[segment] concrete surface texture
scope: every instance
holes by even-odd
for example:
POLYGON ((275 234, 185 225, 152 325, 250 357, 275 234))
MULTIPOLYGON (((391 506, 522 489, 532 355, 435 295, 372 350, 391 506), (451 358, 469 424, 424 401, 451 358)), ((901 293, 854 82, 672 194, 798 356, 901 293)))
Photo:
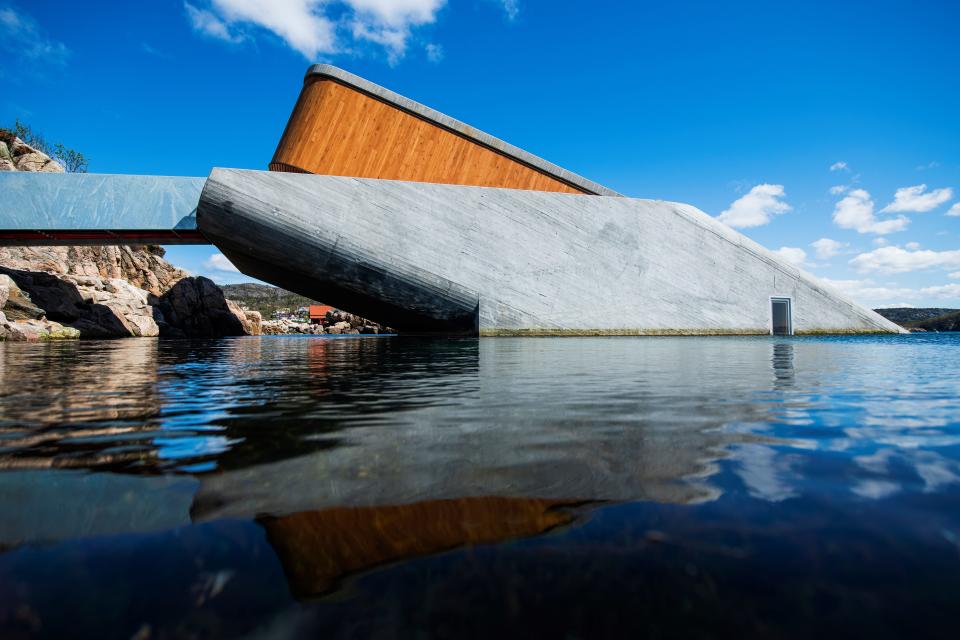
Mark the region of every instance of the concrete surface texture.
POLYGON ((310 175, 214 168, 204 188, 197 213, 197 228, 246 273, 405 331, 497 335, 650 335, 765 334, 771 331, 771 297, 786 297, 792 301, 792 326, 796 333, 897 333, 903 330, 693 207, 672 202, 310 175))

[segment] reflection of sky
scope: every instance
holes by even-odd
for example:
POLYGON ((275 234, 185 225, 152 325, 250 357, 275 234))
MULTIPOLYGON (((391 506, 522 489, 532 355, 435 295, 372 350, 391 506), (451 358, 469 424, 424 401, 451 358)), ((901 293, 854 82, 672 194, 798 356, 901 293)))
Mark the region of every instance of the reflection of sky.
POLYGON ((848 492, 865 499, 882 499, 907 490, 928 493, 946 490, 960 481, 960 464, 956 445, 960 444, 960 390, 956 352, 960 344, 960 336, 941 336, 939 344, 912 338, 889 340, 833 339, 827 342, 797 340, 790 344, 771 345, 773 383, 769 390, 758 390, 757 399, 769 405, 772 419, 767 422, 728 424, 729 431, 762 433, 776 440, 775 445, 737 445, 730 463, 750 496, 774 502, 801 495, 807 482, 817 474, 813 469, 827 459, 839 458, 846 472, 838 477, 819 478, 818 488, 836 492, 848 492))

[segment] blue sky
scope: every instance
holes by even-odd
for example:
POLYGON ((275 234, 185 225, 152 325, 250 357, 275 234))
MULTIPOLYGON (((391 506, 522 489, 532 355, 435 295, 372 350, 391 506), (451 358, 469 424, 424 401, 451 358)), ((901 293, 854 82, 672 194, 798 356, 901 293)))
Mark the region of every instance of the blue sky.
MULTIPOLYGON (((0 0, 0 123, 23 119, 52 139, 85 152, 92 172, 205 176, 213 166, 265 169, 296 99, 309 62, 334 63, 631 196, 686 201, 723 220, 869 305, 960 306, 960 1, 840 2, 572 2, 513 0, 212 0, 94 3, 0 0)), ((246 281, 209 247, 171 247, 171 261, 221 282, 246 281)))

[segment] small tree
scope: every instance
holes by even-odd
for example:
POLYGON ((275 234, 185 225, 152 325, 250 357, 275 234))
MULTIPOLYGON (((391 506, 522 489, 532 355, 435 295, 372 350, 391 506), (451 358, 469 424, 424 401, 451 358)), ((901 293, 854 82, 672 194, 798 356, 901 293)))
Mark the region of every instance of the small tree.
POLYGON ((66 172, 75 173, 87 173, 88 162, 82 153, 70 148, 66 148, 63 144, 58 143, 55 147, 53 156, 64 168, 66 172))
POLYGON ((88 168, 88 161, 82 153, 58 143, 52 147, 43 136, 26 124, 22 122, 17 117, 12 132, 26 144, 54 159, 64 167, 65 171, 73 173, 86 173, 88 168))

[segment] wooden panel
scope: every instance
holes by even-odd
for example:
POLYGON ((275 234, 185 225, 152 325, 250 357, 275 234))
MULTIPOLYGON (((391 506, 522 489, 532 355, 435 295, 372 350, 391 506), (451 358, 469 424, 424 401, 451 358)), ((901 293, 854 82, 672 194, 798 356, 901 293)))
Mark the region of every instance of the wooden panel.
POLYGON ((305 85, 270 166, 270 170, 302 172, 331 175, 573 193, 586 193, 583 189, 571 185, 462 136, 354 89, 330 80, 316 80, 305 85))

